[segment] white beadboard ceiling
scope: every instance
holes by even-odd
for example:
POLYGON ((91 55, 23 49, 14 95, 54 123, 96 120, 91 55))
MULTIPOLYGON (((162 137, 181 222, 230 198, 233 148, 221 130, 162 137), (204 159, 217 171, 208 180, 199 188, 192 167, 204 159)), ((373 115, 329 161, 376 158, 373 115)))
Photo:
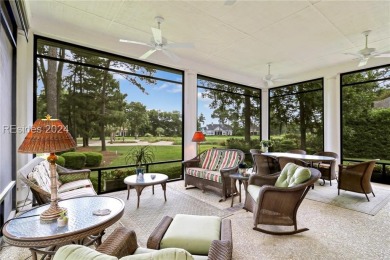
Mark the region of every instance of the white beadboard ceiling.
MULTIPOLYGON (((153 17, 162 16, 165 20, 161 25, 162 34, 169 42, 178 43, 187 42, 195 44, 193 49, 172 49, 181 59, 176 63, 160 52, 155 53, 146 60, 150 62, 181 69, 192 70, 199 73, 237 82, 262 87, 261 78, 267 74, 267 63, 272 62, 271 73, 283 77, 295 77, 300 74, 335 66, 352 61, 354 56, 343 54, 347 52, 356 52, 364 47, 364 38, 361 33, 366 30, 371 30, 368 46, 379 52, 390 51, 390 1, 322 1, 318 0, 284 1, 247 1, 243 0, 231 1, 138 1, 118 0, 104 1, 98 0, 83 1, 29 0, 27 6, 31 27, 34 33, 134 58, 138 58, 150 48, 146 46, 120 43, 119 38, 149 43, 152 36, 151 27, 158 27, 153 17)), ((390 62, 390 58, 374 58, 382 60, 383 64, 390 62)), ((373 62, 373 57, 366 66, 373 62)))

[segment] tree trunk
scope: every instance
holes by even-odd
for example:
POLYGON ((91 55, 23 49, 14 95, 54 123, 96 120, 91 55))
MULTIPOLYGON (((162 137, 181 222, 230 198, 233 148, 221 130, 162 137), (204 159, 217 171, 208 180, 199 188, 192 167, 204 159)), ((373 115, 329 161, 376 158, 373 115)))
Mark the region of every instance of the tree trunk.
MULTIPOLYGON (((53 119, 54 118, 58 118, 58 108, 57 110, 58 105, 57 84, 57 61, 49 59, 48 58, 47 80, 47 91, 46 95, 47 101, 47 113, 51 115, 53 119)), ((50 57, 56 57, 57 53, 57 48, 51 47, 49 47, 48 53, 50 57)))
POLYGON ((245 99, 244 114, 244 132, 245 142, 250 143, 250 139, 251 121, 251 112, 250 114, 251 108, 250 97, 249 95, 245 95, 245 99))
MULTIPOLYGON (((57 118, 60 118, 60 99, 62 86, 62 75, 64 64, 64 62, 60 61, 59 60, 57 71, 56 81, 57 91, 57 118)), ((64 49, 59 49, 60 53, 60 58, 63 59, 64 59, 65 55, 65 53, 64 49)))
MULTIPOLYGON (((105 120, 104 120, 106 112, 106 93, 108 77, 108 70, 105 70, 105 71, 102 83, 101 99, 100 116, 99 125, 99 129, 101 144, 101 151, 106 151, 105 132, 105 120)), ((109 68, 110 62, 108 59, 105 67, 108 68, 109 68)))
POLYGON ((306 111, 305 104, 302 100, 303 99, 299 99, 299 103, 300 111, 299 115, 300 129, 300 138, 301 140, 300 149, 305 150, 306 148, 306 131, 307 129, 305 119, 306 115, 306 111))

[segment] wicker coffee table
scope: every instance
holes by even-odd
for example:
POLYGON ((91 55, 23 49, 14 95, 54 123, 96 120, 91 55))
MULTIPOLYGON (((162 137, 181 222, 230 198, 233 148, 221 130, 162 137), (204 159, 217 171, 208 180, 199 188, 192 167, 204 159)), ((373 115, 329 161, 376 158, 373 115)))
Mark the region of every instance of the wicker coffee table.
POLYGON ((128 192, 127 200, 129 199, 130 191, 130 187, 134 187, 137 193, 137 208, 139 208, 140 198, 141 195, 144 188, 148 186, 152 186, 153 192, 154 195, 154 185, 159 184, 161 184, 162 188, 164 192, 164 198, 166 202, 166 183, 168 179, 168 176, 164 174, 158 173, 144 173, 142 179, 138 179, 136 175, 129 176, 124 179, 124 183, 127 184, 127 188, 128 192))
POLYGON ((54 255, 58 245, 73 243, 88 245, 95 243, 100 244, 105 229, 113 224, 121 218, 124 212, 124 202, 120 199, 112 197, 100 196, 88 196, 75 198, 59 201, 59 206, 67 209, 69 218, 68 225, 62 227, 58 227, 57 222, 44 223, 40 221, 39 214, 48 208, 50 204, 46 204, 27 211, 5 224, 3 228, 3 235, 4 241, 14 246, 21 247, 28 247, 31 251, 33 260, 37 260, 37 253, 45 255, 54 255), (110 209, 109 215, 100 216, 94 215, 93 212, 100 209, 110 209))

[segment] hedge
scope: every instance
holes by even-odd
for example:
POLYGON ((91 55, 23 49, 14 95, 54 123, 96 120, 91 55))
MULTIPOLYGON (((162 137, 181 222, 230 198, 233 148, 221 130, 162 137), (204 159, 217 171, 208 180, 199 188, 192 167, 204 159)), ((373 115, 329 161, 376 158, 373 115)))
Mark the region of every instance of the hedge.
POLYGON ((62 156, 57 156, 57 159, 56 164, 61 166, 64 167, 65 167, 65 158, 62 156))
POLYGON ((86 160, 85 165, 87 167, 96 167, 100 166, 101 162, 102 162, 103 156, 101 153, 95 152, 84 152, 82 153, 86 156, 86 160))
POLYGON ((86 160, 86 155, 82 153, 78 152, 67 152, 61 155, 61 156, 65 158, 65 166, 66 168, 75 169, 81 169, 85 166, 86 160))

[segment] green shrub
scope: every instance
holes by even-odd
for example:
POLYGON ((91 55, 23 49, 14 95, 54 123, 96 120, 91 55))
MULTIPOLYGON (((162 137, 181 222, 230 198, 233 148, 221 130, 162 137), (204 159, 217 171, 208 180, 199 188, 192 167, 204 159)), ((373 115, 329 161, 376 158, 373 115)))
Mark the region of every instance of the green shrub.
POLYGON ((68 152, 61 155, 65 158, 65 166, 66 168, 75 169, 80 169, 84 167, 85 165, 86 159, 86 155, 82 153, 78 152, 68 152))
POLYGON ((86 160, 85 165, 87 167, 96 167, 100 166, 103 157, 101 153, 95 152, 84 152, 82 153, 86 156, 86 160))
POLYGON ((61 166, 64 167, 65 167, 65 158, 62 156, 57 156, 57 159, 56 164, 61 166))

